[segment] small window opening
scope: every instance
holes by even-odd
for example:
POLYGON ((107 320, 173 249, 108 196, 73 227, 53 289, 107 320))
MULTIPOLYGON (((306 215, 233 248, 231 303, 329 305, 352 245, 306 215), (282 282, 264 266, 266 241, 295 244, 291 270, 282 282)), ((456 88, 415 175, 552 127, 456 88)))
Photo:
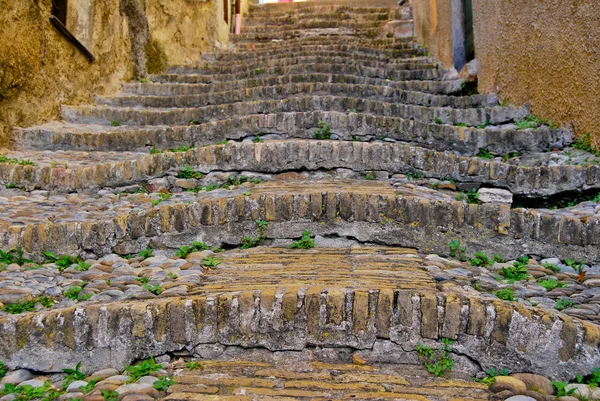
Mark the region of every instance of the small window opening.
POLYGON ((52 15, 56 17, 62 24, 66 26, 67 22, 67 0, 52 0, 52 15))

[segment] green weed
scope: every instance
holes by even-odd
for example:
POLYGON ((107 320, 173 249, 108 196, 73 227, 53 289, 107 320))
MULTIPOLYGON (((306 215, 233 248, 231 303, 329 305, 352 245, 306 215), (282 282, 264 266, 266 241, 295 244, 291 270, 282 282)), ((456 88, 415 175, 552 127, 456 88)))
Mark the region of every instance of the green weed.
POLYGON ((83 261, 80 256, 73 256, 63 255, 59 257, 51 252, 47 251, 42 253, 46 259, 45 263, 54 263, 57 265, 57 269, 62 272, 69 267, 74 264, 78 264, 83 261))
POLYGON ((162 287, 158 284, 155 285, 148 283, 142 285, 142 288, 151 293, 155 295, 160 295, 162 292, 162 287))
POLYGON ((162 364, 157 364, 152 356, 149 359, 141 361, 138 365, 127 366, 125 370, 134 382, 140 378, 148 375, 151 373, 156 372, 162 369, 162 364))
POLYGON ((455 239, 449 243, 450 251, 450 255, 451 257, 455 257, 462 261, 466 259, 465 255, 465 251, 466 249, 464 245, 462 245, 460 240, 459 239, 455 239))
POLYGON ((511 288, 507 288, 499 290, 498 290, 493 293, 500 299, 513 302, 517 300, 515 299, 514 294, 514 290, 511 288))
POLYGON ((190 166, 186 164, 182 168, 177 175, 177 178, 188 179, 201 179, 205 176, 201 172, 195 171, 190 166))
POLYGON ((494 260, 486 256, 485 252, 478 252, 474 254, 474 259, 473 257, 470 261, 471 265, 477 267, 486 267, 491 266, 494 264, 494 260))
POLYGON ((202 242, 196 241, 194 241, 191 246, 181 246, 176 254, 177 257, 181 258, 185 258, 190 254, 195 252, 206 251, 210 249, 210 247, 206 244, 202 242))
POLYGON ((292 243, 289 248, 296 249, 308 249, 313 248, 315 247, 315 243, 314 239, 311 239, 311 235, 310 231, 306 230, 304 231, 303 231, 301 239, 297 241, 292 242, 292 243))
POLYGON ((147 246, 145 250, 143 250, 138 253, 138 257, 145 259, 150 258, 154 256, 153 251, 153 249, 149 246, 147 246))
POLYGON ((319 128, 315 130, 314 137, 314 139, 325 140, 327 140, 331 139, 331 125, 323 122, 319 122, 319 128))
POLYGON ((477 154, 475 155, 478 157, 486 159, 492 159, 494 156, 486 149, 488 148, 480 148, 477 154))
POLYGON ((433 374, 438 377, 443 376, 443 374, 451 370, 455 362, 450 357, 452 340, 446 338, 442 338, 442 345, 437 349, 425 346, 420 343, 417 346, 416 350, 420 359, 422 360, 428 372, 433 374))
POLYGON ((25 312, 30 312, 35 310, 35 304, 39 303, 46 308, 50 308, 54 304, 54 300, 52 298, 45 296, 19 302, 11 303, 6 303, 2 309, 4 311, 10 314, 19 314, 25 312))
POLYGON ((122 124, 118 121, 114 120, 111 122, 111 126, 116 127, 122 126, 120 125, 122 124))
POLYGON ((223 261, 220 259, 214 258, 209 256, 209 257, 204 258, 201 262, 201 265, 206 268, 211 269, 214 267, 218 266, 223 261))
POLYGON ((556 300, 555 307, 557 310, 561 311, 567 308, 571 308, 576 306, 576 302, 569 298, 564 297, 558 300, 556 300))
POLYGON ((168 388, 177 383, 170 377, 166 376, 158 380, 153 383, 153 387, 159 391, 164 391, 168 390, 168 388))

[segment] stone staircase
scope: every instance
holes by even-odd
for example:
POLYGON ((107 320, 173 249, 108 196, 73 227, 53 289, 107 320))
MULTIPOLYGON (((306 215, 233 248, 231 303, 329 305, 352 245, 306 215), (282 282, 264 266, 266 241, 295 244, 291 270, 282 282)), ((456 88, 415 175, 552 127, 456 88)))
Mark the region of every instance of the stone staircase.
MULTIPOLYGON (((467 380, 484 369, 504 367, 562 378, 588 373, 600 361, 596 281, 600 282, 600 248, 600 205, 596 199, 600 185, 600 158, 572 147, 572 132, 530 117, 525 108, 501 104, 495 95, 469 94, 468 84, 453 78, 413 40, 410 8, 329 2, 253 6, 240 36, 232 36, 233 49, 207 56, 205 65, 178 68, 125 85, 121 94, 98 98, 95 105, 61 106, 62 120, 13 131, 7 163, 0 164, 0 249, 23 249, 25 257, 43 263, 43 252, 80 256, 90 264, 90 272, 57 274, 76 284, 85 281, 91 297, 70 303, 60 293, 52 310, 0 317, 0 333, 7 339, 0 347, 0 357, 8 366, 55 372, 80 362, 88 369, 123 368, 133 361, 161 354, 205 360, 203 373, 174 369, 176 383, 164 396, 167 400, 250 399, 336 399, 475 400, 488 398, 483 386, 467 380), (584 306, 559 312, 552 305, 501 301, 492 292, 509 284, 491 284, 493 273, 446 256, 457 256, 456 240, 469 258, 480 251, 510 259, 529 254, 529 270, 534 277, 556 277, 571 283, 550 300, 568 296, 584 306), (446 381, 425 375, 415 349, 422 342, 435 347, 442 338, 451 339, 455 368, 446 381), (555 274, 537 262, 542 258, 576 259, 588 262, 585 282, 567 269, 555 274), (176 258, 176 250, 195 241, 226 249, 221 255, 207 250, 176 258), (318 246, 307 251, 287 248, 308 230, 318 246), (158 297, 136 291, 141 276, 166 290, 158 297), (151 247, 160 258, 122 259, 151 247), (199 261, 219 257, 219 264, 211 269, 199 261), (504 199, 484 197, 500 188, 504 199), (235 250, 251 241, 258 249, 235 250), (167 272, 177 277, 165 283, 167 272)), ((1 273, 0 299, 13 299, 27 283, 37 286, 45 280, 29 277, 28 266, 13 267, 26 281, 1 273)), ((523 288, 522 300, 540 295, 534 291, 523 288)), ((40 271, 56 271, 56 265, 47 262, 40 271)))

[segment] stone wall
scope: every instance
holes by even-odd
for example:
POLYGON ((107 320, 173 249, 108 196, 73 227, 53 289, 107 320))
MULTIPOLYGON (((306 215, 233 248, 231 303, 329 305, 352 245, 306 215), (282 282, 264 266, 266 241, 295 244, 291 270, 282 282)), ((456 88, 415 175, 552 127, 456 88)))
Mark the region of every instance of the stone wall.
MULTIPOLYGON (((600 128, 596 120, 600 113, 600 75, 597 68, 600 63, 600 34, 597 27, 600 22, 600 3, 595 0, 584 0, 573 3, 557 0, 533 3, 516 0, 476 0, 473 5, 476 58, 479 62, 479 90, 483 93, 498 93, 501 98, 518 105, 529 104, 533 114, 566 125, 572 123, 576 137, 590 132, 596 146, 600 146, 600 128)), ((415 23, 415 36, 447 67, 451 67, 454 61, 453 48, 452 0, 412 0, 415 23)))
POLYGON ((59 104, 81 104, 93 102, 95 95, 107 95, 119 91, 122 83, 146 72, 146 58, 149 72, 156 72, 169 65, 184 64, 199 64, 201 52, 212 51, 217 43, 219 47, 228 44, 228 26, 223 19, 222 2, 215 0, 208 1, 188 0, 148 0, 140 6, 141 13, 131 14, 135 1, 112 0, 93 1, 89 0, 72 0, 68 8, 67 26, 97 59, 92 63, 49 22, 52 0, 0 0, 0 109, 0 146, 6 146, 11 126, 29 126, 59 118, 59 104), (148 24, 150 31, 149 41, 147 31, 131 29, 148 24), (132 42, 137 45, 132 51, 132 42))

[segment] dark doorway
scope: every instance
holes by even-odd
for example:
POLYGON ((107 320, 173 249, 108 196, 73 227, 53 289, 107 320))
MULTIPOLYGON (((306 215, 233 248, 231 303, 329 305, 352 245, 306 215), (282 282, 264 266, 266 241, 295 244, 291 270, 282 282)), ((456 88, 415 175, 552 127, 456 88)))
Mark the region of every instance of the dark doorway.
POLYGON ((67 0, 52 0, 52 15, 53 15, 64 25, 66 25, 67 7, 67 0))
POLYGON ((223 4, 224 20, 228 25, 229 22, 229 13, 228 0, 223 0, 223 4))
POLYGON ((457 71, 461 71, 464 65, 475 58, 473 19, 473 0, 452 0, 453 43, 454 53, 454 66, 457 71))
POLYGON ((464 13, 465 17, 464 20, 465 28, 465 42, 464 42, 466 61, 469 62, 475 58, 474 40, 473 15, 473 9, 472 0, 464 0, 464 13))

